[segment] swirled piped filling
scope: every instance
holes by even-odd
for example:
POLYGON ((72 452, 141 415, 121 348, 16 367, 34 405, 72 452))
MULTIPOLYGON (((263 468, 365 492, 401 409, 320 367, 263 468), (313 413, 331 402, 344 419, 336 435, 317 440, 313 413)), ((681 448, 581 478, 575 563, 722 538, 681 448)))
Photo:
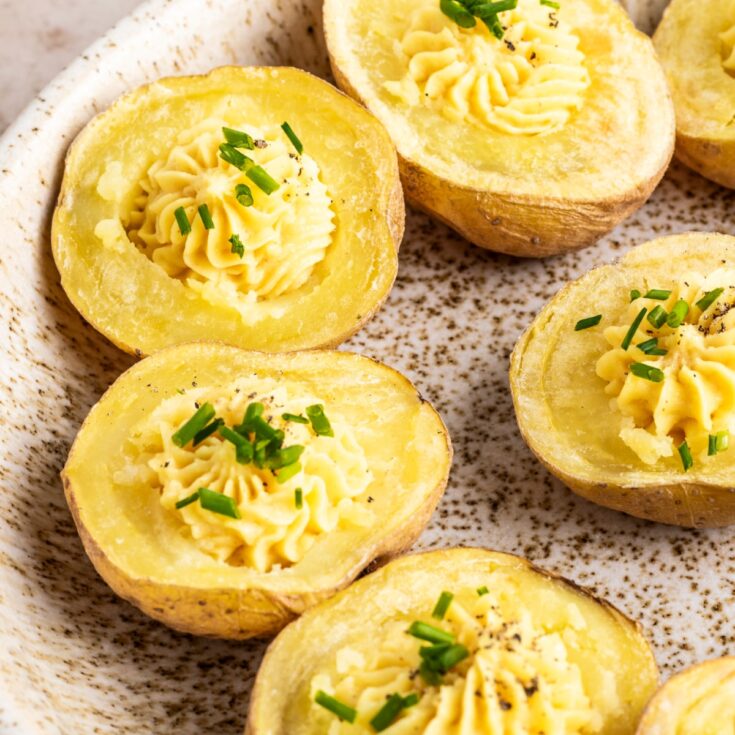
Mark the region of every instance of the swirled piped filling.
POLYGON ((322 405, 318 398, 265 378, 241 378, 226 389, 197 387, 165 400, 137 426, 131 438, 128 465, 116 473, 115 479, 119 484, 146 483, 160 499, 161 506, 179 522, 182 534, 191 539, 198 549, 222 563, 266 572, 298 563, 321 535, 343 528, 372 525, 375 516, 368 506, 366 493, 373 479, 365 454, 352 429, 336 410, 322 405))
POLYGON ((689 703, 677 722, 676 735, 723 735, 735 729, 735 675, 726 676, 715 686, 710 687, 704 692, 700 689, 695 700, 689 703))
POLYGON ((128 218, 127 231, 132 242, 158 266, 212 303, 236 306, 246 318, 253 304, 292 293, 308 283, 317 265, 324 261, 335 229, 332 201, 315 159, 296 149, 280 127, 259 129, 248 125, 242 127, 252 141, 249 148, 235 148, 229 157, 223 154, 225 122, 212 118, 182 133, 168 152, 153 163, 140 182, 140 193, 128 218), (270 186, 260 187, 249 175, 243 160, 257 171, 266 172, 270 186))
POLYGON ((516 8, 497 14, 503 36, 499 39, 484 22, 477 22, 472 28, 463 28, 443 13, 438 2, 424 2, 410 15, 407 27, 396 48, 405 62, 406 74, 401 80, 385 82, 385 89, 409 105, 429 105, 452 120, 465 121, 509 134, 545 134, 561 129, 584 102, 584 94, 590 83, 583 52, 579 48, 579 38, 557 9, 534 0, 519 0, 516 8))
POLYGON ((735 270, 723 268, 706 275, 691 272, 671 286, 634 292, 623 323, 605 328, 603 333, 611 348, 600 357, 596 367, 598 376, 607 382, 606 391, 612 398, 613 410, 622 416, 620 438, 646 464, 654 465, 661 459, 679 454, 686 471, 698 460, 704 461, 728 449, 731 435, 735 430, 735 270))
MULTIPOLYGON (((442 594, 432 614, 430 608, 417 619, 401 614, 356 645, 338 650, 332 669, 315 675, 311 683, 313 731, 337 735, 380 732, 396 735, 492 735, 499 733, 516 733, 524 735, 566 735, 596 733, 603 728, 603 716, 593 705, 573 652, 579 648, 587 626, 580 610, 571 602, 565 626, 547 630, 533 621, 529 612, 510 597, 482 589, 442 594)), ((616 707, 617 695, 613 677, 605 678, 605 701, 616 707)))
POLYGON ((721 42, 721 52, 722 66, 730 75, 735 76, 735 23, 725 31, 719 34, 719 38, 721 42))

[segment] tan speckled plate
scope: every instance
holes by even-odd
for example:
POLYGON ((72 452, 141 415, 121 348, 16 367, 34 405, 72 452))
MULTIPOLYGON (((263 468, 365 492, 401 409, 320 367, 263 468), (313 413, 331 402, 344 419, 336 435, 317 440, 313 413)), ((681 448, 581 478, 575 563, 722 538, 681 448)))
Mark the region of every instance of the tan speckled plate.
MULTIPOLYGON (((2 512, 0 516, 0 732, 5 734, 230 735, 242 732, 250 687, 264 644, 215 642, 179 635, 152 621, 113 595, 86 560, 64 500, 58 474, 73 436, 90 406, 131 361, 83 322, 63 294, 48 244, 48 227, 66 146, 89 117, 126 89, 164 74, 200 72, 224 63, 294 64, 327 75, 317 0, 153 0, 115 28, 49 86, 0 141, 2 352, 0 359, 2 512)), ((584 502, 549 477, 522 443, 514 420, 505 374, 512 344, 540 307, 565 281, 653 236, 697 228, 734 233, 735 193, 721 189, 675 165, 647 206, 594 249, 544 262, 517 261, 470 247, 447 229, 418 214, 410 213, 397 284, 384 310, 349 345, 406 372, 439 407, 455 440, 456 458, 449 490, 420 547, 474 544, 514 552, 590 586, 645 624, 666 674, 703 658, 734 652, 735 558, 730 531, 689 531, 642 522, 584 502)), ((630 2, 641 23, 649 27, 662 0, 630 2)))

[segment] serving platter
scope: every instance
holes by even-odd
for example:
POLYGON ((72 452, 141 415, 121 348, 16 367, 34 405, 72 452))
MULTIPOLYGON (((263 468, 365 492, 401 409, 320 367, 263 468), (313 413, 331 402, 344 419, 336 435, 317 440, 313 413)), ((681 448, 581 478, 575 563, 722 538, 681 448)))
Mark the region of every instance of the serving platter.
MULTIPOLYGON (((174 633, 114 596, 86 559, 69 514, 58 477, 72 439, 92 403, 132 361, 84 323, 63 294, 50 252, 48 232, 65 150, 82 125, 123 91, 163 75, 201 72, 222 64, 292 64, 329 77, 317 0, 151 0, 119 24, 50 85, 0 140, 0 231, 4 236, 0 255, 3 355, 0 362, 2 512, 0 519, 0 733, 8 734, 242 733, 249 690, 266 643, 211 641, 174 633)), ((696 229, 735 233, 730 218, 735 196, 675 164, 645 207, 592 249, 545 261, 522 261, 481 251, 422 214, 409 212, 398 281, 383 311, 343 348, 373 356, 406 373, 439 408, 452 435, 456 454, 448 492, 416 548, 480 545, 521 554, 590 588, 645 625, 665 676, 696 661, 733 652, 735 641, 730 623, 735 615, 735 551, 729 530, 687 530, 640 521, 584 502, 550 477, 522 443, 514 418, 507 383, 508 357, 517 337, 541 307, 566 281, 648 239, 665 234, 696 229)), ((628 6, 641 26, 650 30, 665 2, 637 0, 628 6)))

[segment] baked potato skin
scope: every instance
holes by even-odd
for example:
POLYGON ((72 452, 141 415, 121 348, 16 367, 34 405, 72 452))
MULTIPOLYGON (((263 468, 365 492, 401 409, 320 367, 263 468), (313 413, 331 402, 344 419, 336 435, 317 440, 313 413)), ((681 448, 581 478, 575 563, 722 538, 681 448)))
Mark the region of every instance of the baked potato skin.
POLYGON ((577 281, 567 284, 542 310, 521 336, 511 355, 509 374, 512 398, 520 432, 531 451, 550 473, 581 497, 598 504, 640 518, 666 524, 697 528, 718 528, 735 524, 735 486, 716 481, 697 481, 679 473, 676 481, 669 475, 657 481, 655 473, 637 477, 637 482, 617 483, 608 478, 603 482, 576 472, 570 472, 567 467, 551 458, 547 448, 540 440, 540 434, 531 417, 538 407, 528 397, 524 363, 526 356, 538 340, 543 340, 544 327, 559 313, 567 310, 575 303, 580 282, 606 273, 638 254, 656 253, 655 257, 661 261, 674 263, 682 258, 682 247, 691 247, 694 253, 707 251, 715 260, 719 237, 735 254, 735 239, 722 235, 695 233, 684 233, 655 240, 640 246, 612 266, 604 266, 594 269, 577 281))
POLYGON ((673 676, 655 694, 648 705, 639 724, 636 735, 677 735, 682 732, 679 728, 681 714, 686 711, 687 707, 694 703, 700 694, 711 688, 715 688, 727 678, 735 677, 735 657, 729 656, 702 662, 673 676))
MULTIPOLYGON (((245 735, 286 735, 286 731, 277 729, 284 726, 273 713, 279 706, 279 700, 293 694, 283 689, 280 683, 272 679, 279 670, 279 663, 296 640, 304 640, 310 627, 317 625, 322 611, 330 612, 353 594, 359 603, 359 594, 374 584, 380 585, 381 589, 389 588, 391 575, 423 569, 437 576, 431 578, 439 588, 451 586, 452 579, 447 579, 447 570, 454 567, 459 575, 462 569, 506 567, 532 572, 581 598, 591 599, 600 606, 613 625, 621 631, 626 644, 636 650, 640 660, 635 676, 651 688, 658 681, 659 671, 652 650, 646 640, 642 627, 606 601, 598 598, 590 591, 554 573, 538 568, 526 559, 514 555, 482 548, 460 547, 449 549, 409 554, 382 568, 363 577, 350 588, 342 591, 328 601, 306 612, 301 618, 290 625, 268 647, 252 691, 245 735)), ((359 605, 353 608, 359 611, 359 605)))
MULTIPOLYGON (((147 314, 143 319, 138 313, 127 313, 117 319, 101 319, 93 304, 105 301, 100 289, 92 298, 85 296, 69 266, 74 260, 72 239, 68 234, 67 212, 73 208, 75 190, 79 185, 78 177, 71 174, 74 163, 88 146, 93 144, 108 117, 126 109, 136 99, 154 95, 160 85, 197 85, 208 78, 218 79, 243 72, 244 67, 224 66, 212 70, 205 74, 161 79, 139 87, 117 99, 109 108, 97 114, 75 138, 65 156, 65 170, 51 226, 52 253, 61 277, 62 286, 73 305, 86 320, 122 351, 140 358, 166 347, 209 337, 248 349, 282 352, 336 348, 362 329, 382 307, 389 295, 397 274, 397 257, 388 270, 392 274, 380 287, 379 295, 368 308, 362 308, 357 318, 348 321, 330 334, 315 334, 318 330, 311 330, 310 335, 286 339, 277 334, 267 347, 250 345, 235 332, 221 335, 219 325, 212 325, 212 331, 192 329, 183 339, 173 338, 151 325, 166 320, 158 314, 152 323, 147 314), (135 329, 123 330, 114 327, 115 321, 135 321, 135 329)), ((381 180, 390 184, 371 214, 374 223, 383 222, 397 256, 405 231, 405 203, 397 157, 387 134, 373 117, 369 123, 374 134, 381 139, 375 158, 380 160, 382 169, 381 180)), ((364 124, 366 115, 371 118, 369 111, 360 108, 345 94, 309 72, 292 67, 278 67, 276 72, 284 77, 294 75, 328 88, 355 109, 364 124)), ((274 67, 245 67, 250 75, 267 77, 274 67)))
MULTIPOLYGON (((445 178, 423 166, 419 161, 405 157, 398 146, 398 157, 405 198, 410 205, 426 213, 452 228, 474 245, 497 252, 523 258, 544 258, 580 249, 592 245, 645 203, 663 177, 673 157, 675 136, 673 104, 668 90, 663 83, 659 91, 664 104, 660 117, 665 123, 660 138, 671 141, 662 151, 657 170, 640 180, 636 186, 617 196, 604 199, 567 199, 549 196, 537 197, 529 195, 501 193, 464 186, 456 181, 445 178)), ((329 41, 338 32, 328 21, 325 25, 325 33, 332 72, 339 87, 370 110, 369 101, 363 98, 351 82, 334 50, 338 44, 329 41)), ((324 0, 326 9, 340 0, 324 0)), ((649 45, 650 41, 640 33, 642 43, 649 45)))
MULTIPOLYGON (((80 489, 74 478, 81 450, 76 440, 61 475, 65 496, 86 553, 98 573, 118 595, 151 617, 180 632, 206 637, 240 640, 273 635, 305 611, 347 586, 367 567, 376 567, 403 553, 414 544, 429 521, 448 483, 453 451, 449 434, 440 416, 427 401, 415 394, 433 430, 441 435, 445 450, 437 481, 429 488, 406 524, 396 527, 369 546, 357 550, 349 564, 342 563, 340 573, 331 584, 312 589, 303 583, 292 592, 282 592, 263 586, 200 587, 166 583, 131 573, 115 562, 99 543, 81 511, 80 489)), ((346 370, 360 370, 360 363, 370 363, 408 391, 415 393, 415 388, 407 378, 397 371, 375 360, 353 353, 314 351, 277 356, 236 350, 263 360, 281 360, 281 364, 298 363, 302 356, 311 360, 336 354, 346 370)), ((96 418, 105 414, 112 399, 113 384, 88 415, 79 432, 96 430, 96 418)), ((218 347, 213 343, 193 343, 165 349, 154 357, 165 359, 167 353, 174 358, 190 348, 200 347, 210 352, 218 347)), ((117 380, 136 377, 147 360, 133 366, 117 380)), ((337 569, 339 560, 330 559, 330 569, 337 569)), ((237 349, 226 345, 219 345, 226 350, 237 349)))

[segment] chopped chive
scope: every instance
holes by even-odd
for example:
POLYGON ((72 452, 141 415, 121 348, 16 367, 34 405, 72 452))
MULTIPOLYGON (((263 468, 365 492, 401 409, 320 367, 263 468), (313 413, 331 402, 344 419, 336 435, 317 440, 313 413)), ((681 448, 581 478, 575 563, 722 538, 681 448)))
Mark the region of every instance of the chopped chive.
POLYGON ((442 682, 442 675, 432 667, 430 663, 425 659, 420 665, 419 670, 420 675, 428 685, 437 686, 442 682))
POLYGON ((175 209, 174 215, 180 230, 180 233, 184 236, 190 234, 191 230, 191 225, 187 215, 184 206, 175 209))
POLYGON ((725 451, 729 448, 729 431, 721 431, 714 435, 709 435, 708 455, 712 456, 725 451))
POLYGON ((454 642, 455 637, 452 633, 425 623, 416 620, 408 629, 407 633, 413 637, 433 643, 441 644, 454 642))
POLYGON ((690 449, 686 440, 679 446, 678 450, 682 463, 685 472, 692 468, 693 464, 694 464, 690 449))
POLYGON ((636 334, 641 323, 648 309, 643 308, 638 314, 631 325, 621 344, 622 350, 627 350, 636 334))
POLYGON ((324 436, 333 437, 334 433, 330 423, 324 412, 324 406, 320 404, 316 404, 306 408, 306 413, 311 423, 314 432, 319 436, 324 436))
POLYGON ((210 211, 207 204, 204 203, 198 207, 198 212, 204 226, 206 230, 211 230, 215 228, 215 226, 211 216, 210 211))
POLYGON ((263 414, 265 409, 264 404, 258 402, 250 403, 246 409, 244 420, 246 422, 251 421, 255 419, 263 414))
POLYGON ((291 142, 299 155, 303 154, 304 146, 291 127, 288 122, 284 122, 281 126, 284 132, 291 142))
POLYGON ((540 4, 546 6, 551 7, 557 10, 561 8, 559 3, 554 1, 555 0, 540 0, 540 4))
POLYGON ((414 692, 403 698, 403 702, 404 708, 409 708, 415 706, 419 701, 419 695, 414 692))
POLYGON ((337 699, 329 695, 320 689, 315 696, 315 702, 324 708, 336 715, 339 719, 353 724, 357 717, 357 711, 353 708, 341 702, 337 699))
POLYGON ((244 443, 248 442, 248 439, 239 433, 225 426, 220 428, 219 432, 222 438, 236 446, 238 446, 244 443))
POLYGON ((602 315, 596 315, 591 317, 585 318, 577 322, 575 326, 575 331, 581 331, 595 326, 599 324, 602 319, 602 315))
POLYGON ((248 157, 243 154, 233 146, 227 143, 224 143, 219 146, 219 152, 220 156, 223 160, 241 170, 246 170, 249 161, 252 163, 248 157))
POLYGON ((203 487, 199 489, 199 498, 201 507, 208 511, 235 519, 240 519, 240 513, 233 499, 221 493, 213 491, 203 487))
POLYGON ((196 491, 196 492, 176 503, 175 508, 179 510, 197 501, 200 495, 199 490, 196 491))
POLYGON ((504 30, 498 18, 497 14, 489 14, 486 16, 480 16, 483 21, 493 35, 499 40, 503 38, 504 34, 504 30))
POLYGON ((438 657, 438 661, 442 668, 445 672, 452 668, 463 660, 469 656, 469 650, 463 645, 459 644, 455 644, 451 646, 438 657))
POLYGON ((295 505, 296 509, 301 509, 303 506, 303 491, 300 487, 295 490, 295 505))
POLYGON ((648 315, 648 320, 651 325, 658 329, 662 327, 666 323, 668 316, 667 312, 658 304, 648 315))
POLYGON ((667 325, 672 328, 678 328, 683 322, 689 311, 689 305, 684 299, 679 299, 672 309, 667 318, 667 325))
POLYGON ((443 620, 454 596, 451 592, 443 591, 440 596, 432 613, 432 617, 438 620, 443 620))
POLYGON ((249 207, 253 205, 254 201, 251 189, 245 184, 238 184, 235 188, 235 196, 238 203, 245 207, 249 207))
POLYGON ((713 456, 717 454, 717 435, 709 435, 708 440, 708 456, 713 456))
POLYGON ((274 473, 276 478, 279 483, 285 483, 301 471, 302 465, 298 462, 296 462, 283 468, 274 473))
POLYGON ((306 447, 298 445, 293 445, 286 448, 280 449, 267 459, 265 465, 268 469, 275 470, 279 470, 294 464, 299 460, 306 447))
POLYGON ((700 300, 696 302, 696 306, 703 312, 707 310, 724 292, 725 288, 717 288, 717 289, 705 293, 705 294, 700 300))
POLYGON ((240 464, 248 464, 253 461, 254 453, 253 444, 247 441, 244 443, 236 445, 236 461, 240 464))
POLYGON ((670 297, 672 292, 671 290, 657 289, 651 289, 645 294, 644 298, 655 300, 665 301, 670 297))
POLYGON ((193 439, 193 446, 196 446, 213 434, 221 427, 224 425, 224 419, 218 418, 211 423, 195 435, 193 439))
POLYGON ((442 12, 459 26, 467 29, 475 27, 476 21, 472 14, 457 0, 440 0, 440 8, 442 12))
POLYGON ((265 169, 257 165, 252 165, 246 172, 246 176, 252 180, 262 191, 269 195, 278 190, 280 186, 267 172, 265 169))
POLYGON ((303 424, 310 424, 309 419, 303 416, 289 413, 285 413, 281 415, 283 420, 289 422, 303 424))
POLYGON ((255 147, 253 138, 245 132, 226 127, 222 127, 222 131, 228 144, 236 148, 245 148, 251 150, 255 147))
POLYGON ((638 377, 648 380, 655 383, 663 382, 665 375, 663 371, 653 366, 642 363, 635 362, 630 365, 630 372, 638 377))
POLYGON ((636 289, 634 289, 630 291, 630 301, 631 303, 636 300, 640 298, 641 298, 642 295, 640 291, 636 289))
POLYGON ((472 3, 473 7, 472 11, 481 18, 485 15, 496 14, 517 8, 518 0, 496 0, 495 2, 491 2, 488 0, 483 0, 480 2, 476 2, 472 3))
POLYGON ((237 234, 233 234, 228 241, 231 245, 231 252, 237 255, 241 258, 244 256, 245 247, 240 238, 237 234))
POLYGON ((381 732, 391 726, 405 706, 404 699, 400 694, 395 693, 391 695, 383 706, 374 717, 370 720, 370 724, 375 732, 381 732))
POLYGON ((482 596, 489 594, 489 590, 487 586, 482 586, 477 589, 477 595, 481 597, 482 596))
POLYGON ((657 348, 658 342, 658 338, 653 338, 635 345, 638 349, 647 354, 653 349, 657 348))
POLYGON ((211 403, 207 402, 200 407, 188 421, 184 424, 173 434, 172 439, 173 443, 179 447, 183 447, 195 438, 197 433, 204 429, 215 416, 215 410, 211 403))

